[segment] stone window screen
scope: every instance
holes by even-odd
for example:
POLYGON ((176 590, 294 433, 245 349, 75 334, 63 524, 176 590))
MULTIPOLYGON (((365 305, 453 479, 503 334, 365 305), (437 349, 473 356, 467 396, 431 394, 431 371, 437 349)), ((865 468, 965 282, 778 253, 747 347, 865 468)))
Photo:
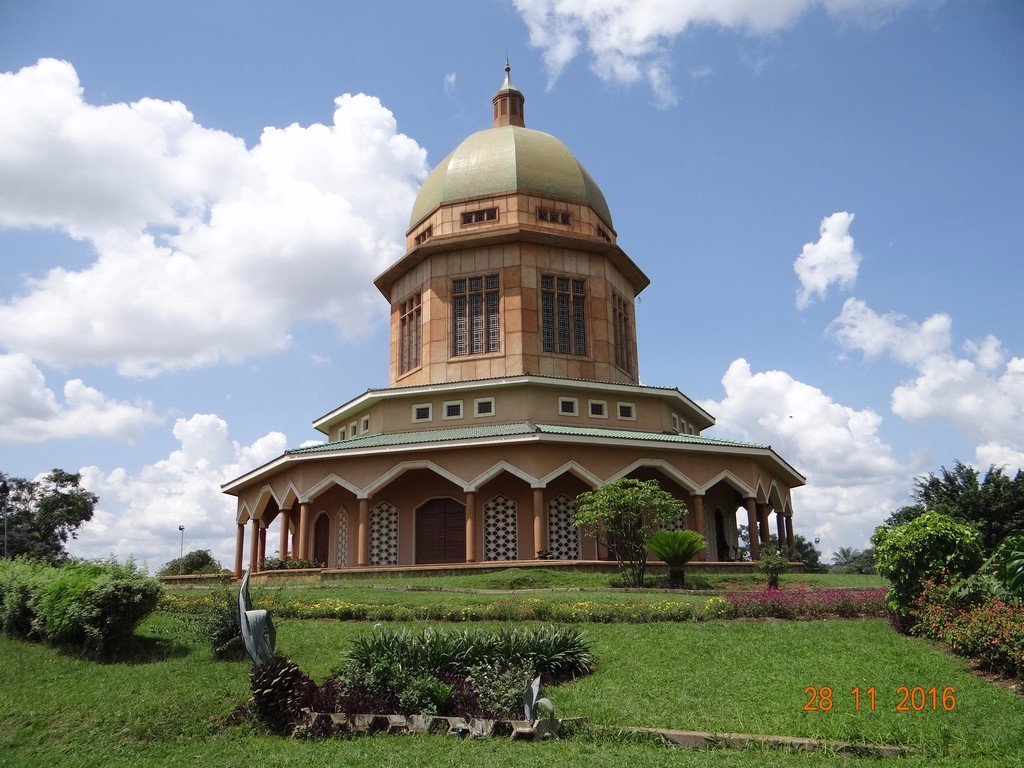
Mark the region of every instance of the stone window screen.
POLYGON ((370 509, 370 532, 369 565, 398 565, 399 512, 398 508, 388 502, 383 502, 370 509))
POLYGON ((500 495, 484 504, 484 560, 489 561, 508 561, 517 559, 518 552, 517 539, 517 504, 504 496, 500 495))
POLYGON ((579 530, 575 523, 575 501, 564 495, 560 495, 548 502, 548 548, 554 559, 561 559, 576 560, 580 559, 580 535, 579 530))

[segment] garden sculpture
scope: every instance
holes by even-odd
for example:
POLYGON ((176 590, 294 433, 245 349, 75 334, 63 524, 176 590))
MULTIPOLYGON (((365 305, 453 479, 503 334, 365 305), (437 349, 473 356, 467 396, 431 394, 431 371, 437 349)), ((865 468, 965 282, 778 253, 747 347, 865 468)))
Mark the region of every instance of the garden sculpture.
POLYGON ((276 644, 276 632, 268 612, 264 610, 253 610, 249 590, 249 581, 250 573, 247 569, 241 582, 238 599, 239 620, 243 642, 247 653, 254 666, 261 666, 273 657, 276 644))

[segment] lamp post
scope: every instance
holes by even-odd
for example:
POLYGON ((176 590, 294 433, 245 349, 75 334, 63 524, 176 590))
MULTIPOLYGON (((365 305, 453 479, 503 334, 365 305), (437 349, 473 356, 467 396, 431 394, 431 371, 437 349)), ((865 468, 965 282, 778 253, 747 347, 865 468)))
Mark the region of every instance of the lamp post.
POLYGON ((184 525, 179 525, 178 529, 181 535, 181 542, 179 560, 179 575, 181 575, 181 570, 183 566, 182 560, 183 556, 183 543, 185 527, 184 525))
POLYGON ((0 481, 0 509, 3 515, 3 558, 6 559, 8 554, 7 514, 7 501, 10 488, 6 480, 0 481))

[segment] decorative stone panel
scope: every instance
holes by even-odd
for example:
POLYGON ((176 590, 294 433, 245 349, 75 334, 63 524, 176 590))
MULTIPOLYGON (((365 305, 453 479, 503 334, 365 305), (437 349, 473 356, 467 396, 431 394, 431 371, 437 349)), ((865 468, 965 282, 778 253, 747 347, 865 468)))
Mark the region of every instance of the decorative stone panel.
POLYGON ((674 521, 662 527, 661 529, 671 531, 681 531, 687 529, 686 519, 686 515, 679 515, 674 521))
POLYGON ((518 550, 517 537, 517 506, 515 502, 504 496, 500 495, 485 503, 484 508, 484 530, 485 534, 484 551, 484 560, 489 561, 507 561, 517 559, 518 550))
POLYGON ((341 508, 336 519, 336 548, 335 567, 345 567, 349 564, 347 562, 348 540, 348 521, 349 515, 347 509, 341 508))
POLYGON ((554 559, 561 559, 576 560, 580 559, 580 536, 579 529, 575 523, 575 502, 563 494, 548 501, 548 547, 554 559))
POLYGON ((398 565, 398 559, 399 509, 388 502, 383 502, 370 509, 370 532, 369 565, 398 565))

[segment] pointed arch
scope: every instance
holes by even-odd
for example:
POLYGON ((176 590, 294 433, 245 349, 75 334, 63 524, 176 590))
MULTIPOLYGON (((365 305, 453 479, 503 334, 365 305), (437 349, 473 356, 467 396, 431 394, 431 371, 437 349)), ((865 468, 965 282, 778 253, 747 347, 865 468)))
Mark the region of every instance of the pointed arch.
POLYGON ((711 488, 720 482, 724 481, 745 498, 756 498, 756 491, 729 470, 723 470, 698 489, 699 493, 704 494, 711 488))
POLYGON ((323 479, 313 486, 304 494, 299 497, 300 503, 307 503, 311 502, 320 495, 334 486, 340 486, 350 491, 358 498, 362 498, 362 490, 350 482, 335 474, 331 474, 323 479))
POLYGON ((519 468, 503 460, 492 466, 471 481, 465 489, 468 493, 477 491, 485 484, 496 477, 503 472, 507 472, 517 477, 527 483, 532 487, 537 487, 538 480, 519 468))
POLYGON ((385 487, 393 480, 408 471, 416 469, 427 469, 448 480, 467 492, 472 490, 462 478, 428 460, 402 461, 367 486, 358 494, 359 498, 368 498, 381 489, 385 487))
POLYGON ((768 503, 773 511, 781 514, 784 508, 784 504, 781 492, 776 482, 773 480, 770 487, 768 495, 768 503))
POLYGON ((538 488, 542 488, 546 487, 548 483, 565 473, 569 472, 585 483, 595 489, 604 484, 604 481, 574 461, 569 461, 541 478, 531 487, 538 488))
POLYGON ((282 496, 282 500, 278 503, 281 509, 289 509, 293 506, 295 502, 302 500, 300 494, 292 481, 289 481, 282 496))
POLYGON ((249 507, 246 502, 242 502, 240 505, 236 514, 236 524, 247 524, 251 518, 249 507))
POLYGON ((262 519, 263 514, 272 499, 280 509, 280 503, 270 484, 263 486, 258 497, 250 509, 250 518, 259 520, 262 519))
POLYGON ((755 494, 756 503, 768 503, 769 495, 769 491, 765 490, 764 482, 763 478, 759 477, 757 483, 755 494))
POLYGON ((692 494, 697 492, 700 487, 697 483, 666 461, 662 459, 639 459, 610 477, 608 483, 625 477, 635 470, 641 467, 655 468, 667 475, 675 481, 688 492, 692 494))

